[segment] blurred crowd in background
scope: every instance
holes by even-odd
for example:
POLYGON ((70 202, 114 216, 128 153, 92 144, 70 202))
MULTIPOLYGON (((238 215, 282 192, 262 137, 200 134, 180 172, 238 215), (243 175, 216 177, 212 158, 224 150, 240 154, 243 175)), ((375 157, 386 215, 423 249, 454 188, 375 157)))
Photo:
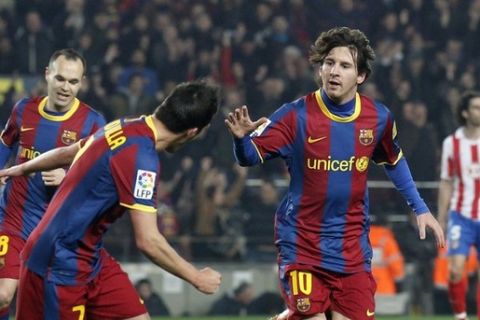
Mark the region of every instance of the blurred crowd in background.
MULTIPOLYGON (((253 118, 267 116, 283 103, 297 98, 318 88, 316 72, 308 63, 309 48, 320 32, 335 26, 347 26, 361 29, 368 36, 377 55, 372 76, 361 88, 362 92, 383 102, 394 112, 404 153, 417 181, 437 181, 441 140, 456 128, 455 108, 464 89, 479 89, 480 69, 480 0, 258 0, 1 0, 0 8, 0 91, 0 128, 4 125, 16 100, 25 95, 45 95, 44 69, 52 52, 58 48, 73 47, 84 55, 88 64, 87 76, 79 98, 103 113, 107 119, 149 113, 180 82, 200 78, 221 85, 223 98, 222 107, 205 138, 174 155, 162 155, 163 174, 159 192, 159 225, 165 236, 173 242, 182 255, 197 261, 274 261, 273 215, 285 188, 277 183, 287 177, 282 161, 275 161, 259 168, 246 169, 234 165, 231 139, 223 123, 224 116, 235 107, 248 104, 253 118)), ((110 230, 106 242, 120 260, 142 260, 134 252, 127 219, 110 230)), ((386 200, 392 196, 388 189, 372 190, 372 208, 377 215, 406 214, 408 209, 401 200, 386 200)), ((406 260, 435 258, 436 250, 427 244, 424 252, 412 252, 422 246, 404 244, 405 237, 396 235, 406 260)), ((431 207, 435 210, 436 190, 421 190, 431 207)), ((371 168, 371 176, 376 180, 385 179, 381 170, 371 168)))

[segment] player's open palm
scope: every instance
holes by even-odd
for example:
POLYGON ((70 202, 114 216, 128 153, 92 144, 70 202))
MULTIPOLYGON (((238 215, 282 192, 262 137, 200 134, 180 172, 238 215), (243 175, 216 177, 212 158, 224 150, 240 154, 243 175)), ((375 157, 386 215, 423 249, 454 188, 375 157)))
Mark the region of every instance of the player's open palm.
POLYGON ((221 274, 218 272, 208 267, 201 270, 195 286, 200 292, 207 294, 213 294, 218 290, 221 283, 221 274))
POLYGON ((256 121, 252 121, 249 115, 247 106, 243 105, 241 108, 237 108, 232 112, 230 112, 225 120, 225 123, 230 131, 234 137, 238 138, 242 138, 256 129, 261 125, 269 120, 264 117, 261 118, 256 121))

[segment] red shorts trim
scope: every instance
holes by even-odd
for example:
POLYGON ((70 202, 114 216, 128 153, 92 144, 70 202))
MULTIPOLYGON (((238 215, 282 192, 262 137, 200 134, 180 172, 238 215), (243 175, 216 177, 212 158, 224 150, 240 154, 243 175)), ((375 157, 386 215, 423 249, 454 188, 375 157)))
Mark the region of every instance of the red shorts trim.
POLYGON ((20 253, 23 248, 26 242, 19 236, 0 231, 0 278, 4 278, 19 279, 20 273, 20 253))
POLYGON ((319 313, 323 313, 329 310, 335 311, 351 319, 362 320, 370 320, 374 319, 375 302, 374 298, 376 287, 375 280, 370 272, 361 272, 350 274, 343 274, 311 266, 303 265, 290 265, 281 268, 280 277, 280 286, 282 290, 282 294, 287 304, 290 312, 287 320, 300 320, 319 313))
POLYGON ((147 313, 146 309, 126 273, 122 271, 118 263, 108 254, 102 254, 102 267, 97 277, 87 284, 76 286, 67 286, 57 285, 30 271, 27 267, 22 268, 17 300, 17 320, 37 320, 49 319, 78 320, 82 319, 95 320, 122 319, 134 317, 147 313))

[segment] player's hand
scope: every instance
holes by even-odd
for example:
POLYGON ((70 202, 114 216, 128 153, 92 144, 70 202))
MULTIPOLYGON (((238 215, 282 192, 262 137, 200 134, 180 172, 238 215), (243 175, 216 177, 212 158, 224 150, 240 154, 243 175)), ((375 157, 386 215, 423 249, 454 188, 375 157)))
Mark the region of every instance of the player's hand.
POLYGON ((197 290, 203 293, 208 294, 212 294, 216 292, 219 288, 221 282, 221 278, 222 278, 220 273, 208 267, 207 267, 199 271, 197 278, 194 284, 197 290))
POLYGON ((281 313, 276 315, 270 318, 269 320, 286 320, 288 316, 289 312, 289 311, 290 310, 286 309, 281 313))
POLYGON ((41 173, 43 182, 44 181, 45 186, 58 186, 63 180, 66 174, 65 170, 61 168, 60 168, 49 171, 44 171, 41 173))
POLYGON ((264 117, 261 118, 256 121, 252 121, 249 115, 247 106, 243 105, 241 108, 237 108, 232 112, 230 112, 225 120, 226 125, 234 137, 238 138, 242 138, 246 135, 249 134, 260 126, 264 123, 268 121, 268 119, 264 117))
POLYGON ((8 179, 9 178, 11 177, 22 176, 24 173, 22 165, 16 165, 6 169, 0 170, 0 184, 4 185, 8 179))
POLYGON ((419 230, 419 235, 422 240, 426 238, 426 227, 429 227, 434 233, 438 247, 445 247, 445 238, 444 233, 442 228, 438 222, 435 218, 430 212, 420 213, 422 214, 417 215, 417 223, 419 230))

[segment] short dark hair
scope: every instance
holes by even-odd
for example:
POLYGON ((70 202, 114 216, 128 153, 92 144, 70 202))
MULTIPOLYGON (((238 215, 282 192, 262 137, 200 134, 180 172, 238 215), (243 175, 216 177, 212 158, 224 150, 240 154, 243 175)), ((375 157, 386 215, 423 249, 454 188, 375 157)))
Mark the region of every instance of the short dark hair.
POLYGON ((472 99, 480 97, 480 92, 476 91, 473 91, 469 90, 462 94, 459 104, 456 111, 457 111, 457 119, 460 125, 462 125, 462 126, 466 124, 466 120, 464 116, 462 115, 463 111, 467 111, 470 105, 470 103, 472 99))
POLYGON ((357 29, 353 29, 346 27, 337 27, 321 33, 311 48, 309 60, 313 64, 323 64, 325 58, 332 49, 336 47, 348 47, 352 52, 356 52, 356 63, 357 69, 360 74, 365 73, 367 79, 370 74, 371 74, 372 70, 371 62, 375 59, 375 54, 366 35, 361 31, 357 29))
POLYGON ((87 66, 86 60, 79 52, 74 49, 70 48, 65 48, 67 49, 63 49, 55 51, 51 56, 49 60, 49 67, 59 56, 64 56, 66 60, 72 60, 74 61, 79 60, 82 62, 83 68, 83 75, 85 75, 87 66))
POLYGON ((154 116, 164 124, 168 130, 174 133, 179 133, 192 128, 197 128, 201 130, 208 125, 217 111, 219 99, 219 89, 215 86, 209 85, 202 81, 195 81, 178 84, 175 88, 155 111, 154 116))

